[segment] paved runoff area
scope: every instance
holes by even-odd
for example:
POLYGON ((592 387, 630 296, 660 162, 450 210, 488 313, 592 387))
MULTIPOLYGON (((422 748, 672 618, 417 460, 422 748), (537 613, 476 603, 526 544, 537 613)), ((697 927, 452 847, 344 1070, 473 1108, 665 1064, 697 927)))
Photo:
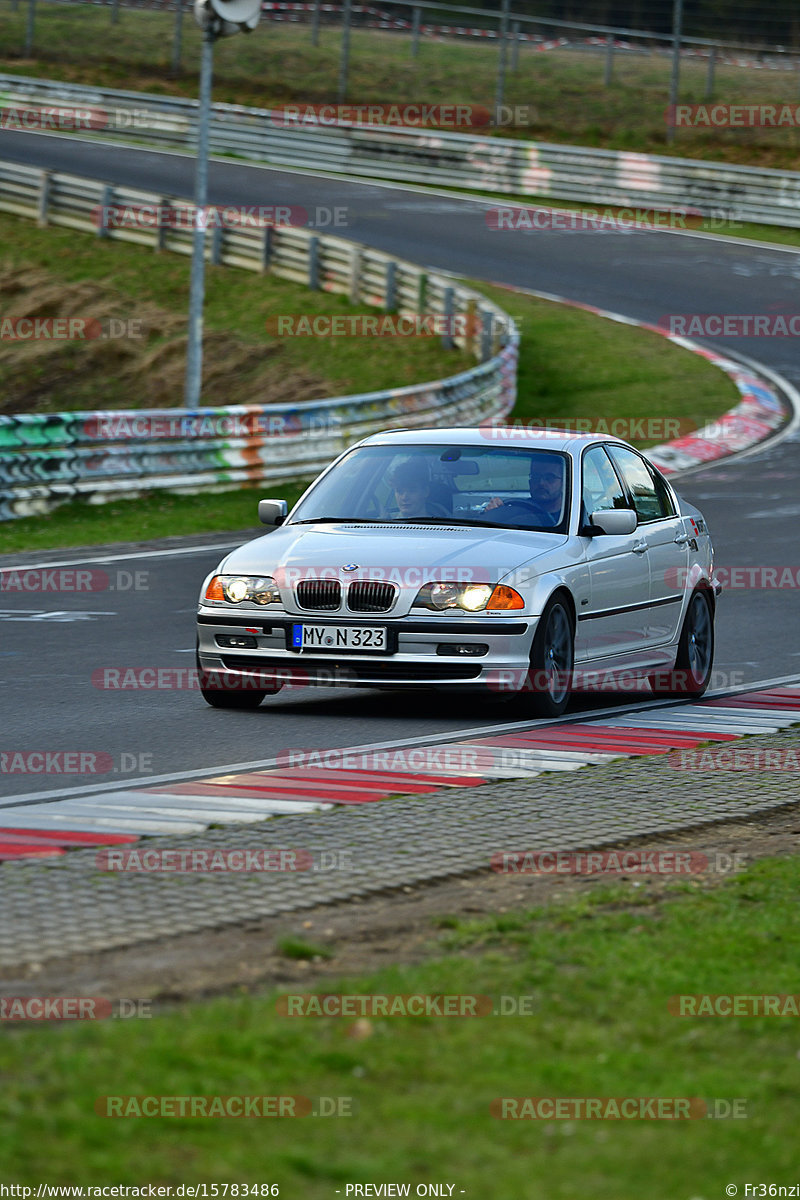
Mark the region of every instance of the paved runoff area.
POLYGON ((324 761, 294 762, 166 786, 68 796, 58 801, 6 802, 0 808, 0 968, 16 970, 59 957, 128 946, 175 935, 214 929, 491 870, 514 875, 545 855, 588 850, 773 811, 800 801, 800 688, 795 683, 737 695, 535 724, 519 730, 402 747, 322 752, 324 761))

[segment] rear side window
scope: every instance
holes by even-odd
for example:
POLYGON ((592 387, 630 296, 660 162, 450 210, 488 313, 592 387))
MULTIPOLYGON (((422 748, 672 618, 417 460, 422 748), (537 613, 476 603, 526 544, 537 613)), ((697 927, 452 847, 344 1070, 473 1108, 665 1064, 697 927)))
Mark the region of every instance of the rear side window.
POLYGON ((622 476, 626 485, 630 492, 640 522, 650 522, 674 515, 674 509, 665 484, 640 456, 634 452, 623 447, 609 446, 609 453, 622 476))

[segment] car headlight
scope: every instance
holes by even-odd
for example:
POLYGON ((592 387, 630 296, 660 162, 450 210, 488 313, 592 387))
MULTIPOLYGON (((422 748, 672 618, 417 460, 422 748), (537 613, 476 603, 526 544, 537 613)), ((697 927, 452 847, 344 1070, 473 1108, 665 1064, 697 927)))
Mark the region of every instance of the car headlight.
POLYGON ((226 602, 238 604, 247 601, 262 605, 281 602, 280 592, 277 583, 272 577, 254 576, 233 576, 224 575, 213 577, 206 589, 204 599, 211 601, 226 602))
POLYGON ((431 582, 421 587, 414 601, 413 607, 421 607, 436 611, 446 611, 456 609, 468 612, 517 609, 524 608, 524 600, 515 590, 505 585, 497 585, 466 583, 431 582))

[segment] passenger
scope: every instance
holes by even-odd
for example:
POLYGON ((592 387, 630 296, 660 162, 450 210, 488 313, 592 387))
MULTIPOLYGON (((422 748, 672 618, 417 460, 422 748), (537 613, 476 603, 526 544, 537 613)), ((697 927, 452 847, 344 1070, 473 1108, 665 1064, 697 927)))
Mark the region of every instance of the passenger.
POLYGON ((386 513, 387 517, 398 517, 403 520, 424 517, 447 518, 448 514, 443 506, 429 500, 430 478, 427 466, 423 461, 405 460, 394 467, 388 479, 394 492, 394 504, 389 505, 386 513))

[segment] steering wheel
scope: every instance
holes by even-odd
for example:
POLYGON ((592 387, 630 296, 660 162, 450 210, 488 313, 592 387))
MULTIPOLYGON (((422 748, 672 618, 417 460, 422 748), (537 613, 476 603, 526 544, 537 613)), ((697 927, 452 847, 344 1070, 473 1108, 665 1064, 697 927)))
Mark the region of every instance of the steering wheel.
POLYGON ((523 513, 533 513, 546 519, 535 523, 543 524, 551 524, 550 515, 542 508, 531 501, 517 499, 504 502, 502 506, 504 510, 513 509, 522 510, 523 513))

